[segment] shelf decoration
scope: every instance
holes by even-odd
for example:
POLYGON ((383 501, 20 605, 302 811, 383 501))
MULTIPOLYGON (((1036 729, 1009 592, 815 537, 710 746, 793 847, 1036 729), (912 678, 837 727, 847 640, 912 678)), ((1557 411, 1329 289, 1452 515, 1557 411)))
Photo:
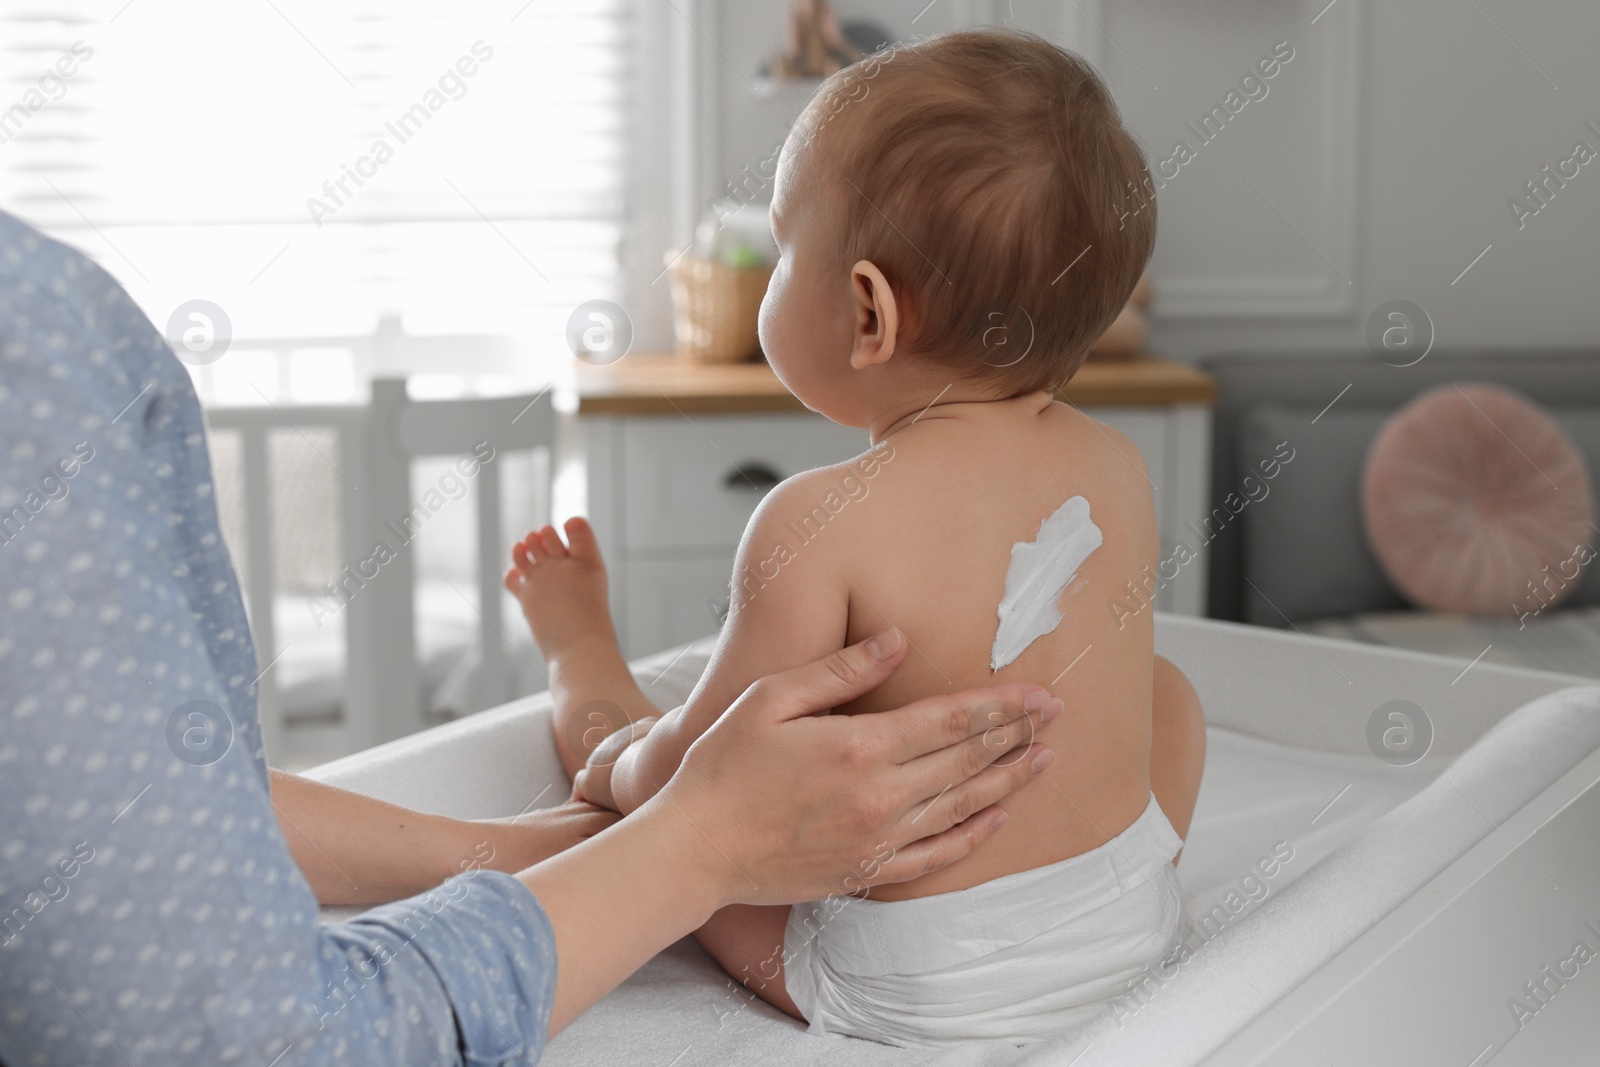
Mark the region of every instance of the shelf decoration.
POLYGON ((847 39, 836 16, 827 0, 792 0, 787 16, 789 42, 785 50, 773 58, 766 73, 772 79, 782 81, 807 81, 825 78, 863 58, 863 53, 847 39))

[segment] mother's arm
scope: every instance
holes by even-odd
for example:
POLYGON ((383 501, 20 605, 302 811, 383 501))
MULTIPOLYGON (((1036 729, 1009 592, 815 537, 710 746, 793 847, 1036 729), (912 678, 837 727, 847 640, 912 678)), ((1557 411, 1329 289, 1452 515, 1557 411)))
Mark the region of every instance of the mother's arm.
POLYGON ((472 822, 419 812, 278 770, 271 771, 271 802, 292 855, 322 905, 368 905, 400 899, 438 886, 449 877, 477 868, 516 873, 588 839, 621 818, 614 812, 576 801, 512 818, 472 822))
POLYGON ((749 687, 692 751, 658 798, 605 834, 621 816, 583 804, 567 804, 513 820, 461 821, 418 812, 274 770, 273 803, 293 854, 323 903, 366 903, 415 894, 476 866, 517 872, 548 918, 560 963, 548 1031, 552 1036, 661 950, 703 924, 717 910, 731 903, 783 903, 833 892, 848 873, 860 879, 871 857, 869 884, 906 880, 964 858, 999 826, 1004 814, 991 805, 1032 775, 1031 760, 999 758, 1029 744, 1045 711, 1027 698, 1039 688, 1018 683, 930 700, 849 723, 814 715, 876 688, 903 660, 907 647, 891 633, 876 640, 881 659, 865 641, 749 687), (1003 727, 973 709, 992 706, 998 697, 1010 709, 1003 727), (652 887, 647 908, 639 900, 640 885, 652 887))

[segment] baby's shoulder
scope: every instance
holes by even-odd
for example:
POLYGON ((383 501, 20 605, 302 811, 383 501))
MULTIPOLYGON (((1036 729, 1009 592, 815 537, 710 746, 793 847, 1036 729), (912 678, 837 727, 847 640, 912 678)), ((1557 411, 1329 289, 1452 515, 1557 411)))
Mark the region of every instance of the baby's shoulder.
POLYGON ((764 498, 758 510, 757 519, 798 518, 821 508, 835 515, 841 514, 853 503, 860 503, 884 482, 883 474, 896 460, 898 453, 895 445, 884 439, 848 460, 800 472, 785 479, 764 498))
MULTIPOLYGON (((886 482, 885 471, 896 462, 897 449, 885 440, 849 460, 801 472, 787 478, 765 495, 751 519, 746 532, 747 548, 753 551, 792 551, 796 544, 825 546, 846 539, 846 530, 860 527, 870 511, 883 509, 867 503, 886 482), (822 537, 824 531, 831 531, 831 537, 822 537)), ((828 553, 816 551, 807 554, 818 564, 828 553)))

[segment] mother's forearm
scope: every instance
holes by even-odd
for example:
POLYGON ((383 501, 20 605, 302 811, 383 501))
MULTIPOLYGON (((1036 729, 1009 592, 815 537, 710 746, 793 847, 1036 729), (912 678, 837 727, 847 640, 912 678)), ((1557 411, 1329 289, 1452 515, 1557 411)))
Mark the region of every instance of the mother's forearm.
POLYGON ((369 905, 398 899, 435 887, 448 878, 469 868, 493 866, 492 827, 411 810, 274 769, 271 773, 272 804, 292 855, 322 905, 369 905))
POLYGON ((716 910, 730 900, 730 882, 741 875, 676 804, 655 803, 582 844, 523 871, 517 878, 536 896, 552 925, 559 964, 549 1032, 551 1037, 659 952, 705 923, 716 910), (648 886, 648 900, 641 896, 641 886, 648 886))

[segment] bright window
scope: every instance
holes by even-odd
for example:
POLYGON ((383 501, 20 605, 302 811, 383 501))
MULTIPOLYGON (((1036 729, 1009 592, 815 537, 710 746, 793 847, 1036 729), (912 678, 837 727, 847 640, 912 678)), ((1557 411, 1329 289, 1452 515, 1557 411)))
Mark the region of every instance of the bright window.
POLYGON ((519 349, 558 359, 567 316, 580 302, 615 296, 624 174, 627 0, 431 0, 254 0, 248 3, 182 0, 0 0, 0 207, 85 250, 121 280, 159 327, 185 301, 205 298, 226 310, 238 339, 369 335, 382 317, 397 316, 409 334, 490 334, 523 339, 519 349))

